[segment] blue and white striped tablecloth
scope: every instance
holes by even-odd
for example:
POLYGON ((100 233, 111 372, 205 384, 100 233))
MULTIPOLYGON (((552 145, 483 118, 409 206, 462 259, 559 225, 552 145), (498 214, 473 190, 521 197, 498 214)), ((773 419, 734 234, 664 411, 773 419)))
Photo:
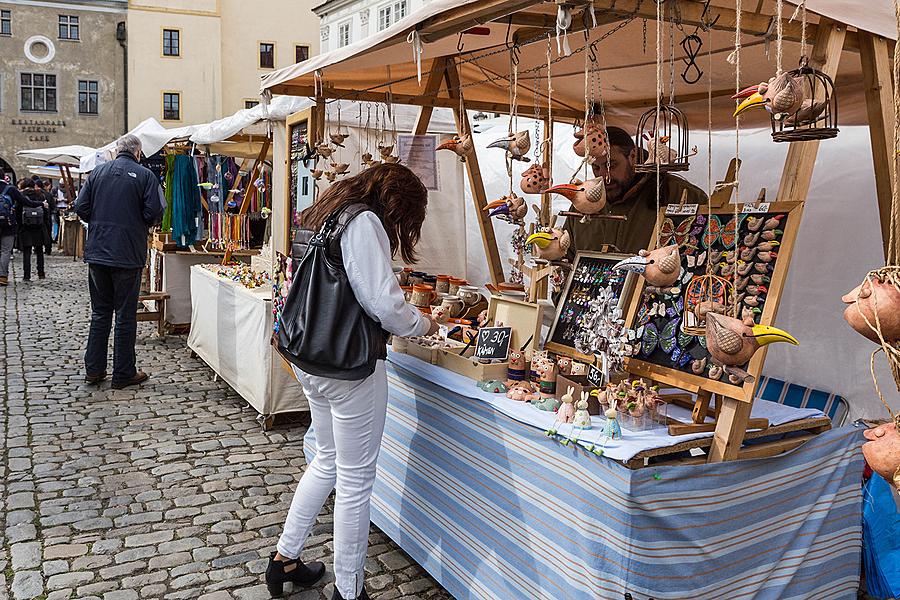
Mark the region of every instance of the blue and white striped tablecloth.
MULTIPOLYGON (((372 520, 458 599, 621 599, 626 591, 636 599, 810 600, 855 598, 859 579, 861 536, 861 431, 850 427, 823 433, 791 453, 768 459, 707 465, 650 468, 632 471, 615 462, 551 440, 541 430, 516 421, 482 401, 463 396, 389 363, 389 406, 372 503, 372 520)), ((315 455, 315 435, 311 429, 306 438, 307 459, 315 455)))

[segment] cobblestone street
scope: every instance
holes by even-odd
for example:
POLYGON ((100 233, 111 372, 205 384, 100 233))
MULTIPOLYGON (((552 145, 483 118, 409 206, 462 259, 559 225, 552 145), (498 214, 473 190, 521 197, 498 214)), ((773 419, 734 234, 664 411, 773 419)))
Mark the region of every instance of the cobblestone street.
MULTIPOLYGON (((15 254, 10 287, 0 289, 0 417, 2 453, 0 460, 0 494, 3 503, 2 550, 3 598, 94 598, 106 600, 201 598, 205 600, 244 600, 269 598, 262 579, 269 553, 273 550, 296 483, 305 467, 302 444, 307 422, 295 419, 262 433, 251 408, 186 348, 186 337, 156 338, 154 324, 139 324, 137 365, 152 378, 140 387, 114 392, 107 381, 97 387, 83 384, 82 356, 88 328, 87 268, 82 262, 54 255, 48 259, 47 280, 21 282, 21 255, 15 254)), ((366 567, 366 586, 373 598, 444 599, 450 596, 389 539, 373 527, 366 567)), ((330 598, 333 584, 330 505, 317 524, 302 559, 323 559, 329 571, 317 588, 288 596, 305 600, 330 598)))

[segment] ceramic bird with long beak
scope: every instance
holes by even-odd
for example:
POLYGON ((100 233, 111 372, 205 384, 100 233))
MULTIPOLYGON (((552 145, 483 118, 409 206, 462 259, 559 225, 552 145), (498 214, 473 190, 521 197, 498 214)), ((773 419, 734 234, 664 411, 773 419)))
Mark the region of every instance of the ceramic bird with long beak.
POLYGON ((514 222, 519 222, 526 216, 528 209, 526 202, 522 197, 513 194, 491 202, 482 209, 489 212, 489 217, 499 217, 514 222))
POLYGON ((336 146, 344 148, 343 142, 350 136, 348 134, 336 133, 331 133, 329 136, 332 143, 336 146))
POLYGON ((742 320, 710 311, 706 316, 706 344, 714 364, 721 366, 728 375, 736 377, 742 382, 753 382, 753 377, 739 367, 746 364, 760 347, 776 342, 784 342, 799 345, 798 341, 786 332, 771 326, 755 324, 752 318, 742 320))
POLYGON ((572 202, 573 209, 583 215, 594 215, 599 213, 605 208, 607 201, 605 183, 602 178, 594 178, 581 183, 577 182, 557 185, 548 188, 545 192, 560 194, 572 202))
POLYGON ((641 274, 649 286, 664 288, 671 286, 678 281, 681 269, 681 259, 679 246, 674 244, 650 251, 646 250, 641 250, 638 255, 620 261, 612 267, 616 270, 626 270, 641 274))
POLYGON ((550 261, 559 260, 566 256, 570 247, 571 243, 569 232, 563 229, 546 227, 529 236, 526 240, 526 245, 534 245, 537 258, 550 261))
POLYGON ((455 153, 459 158, 460 162, 465 162, 467 157, 471 155, 474 151, 474 144, 471 135, 467 134, 455 136, 451 139, 444 142, 437 146, 436 150, 449 150, 455 153))
POLYGON ((757 85, 746 88, 733 96, 733 99, 743 99, 733 113, 735 117, 747 110, 756 107, 763 108, 778 119, 780 115, 792 115, 802 108, 805 98, 802 76, 799 77, 790 72, 785 72, 757 85))
POLYGON ((530 134, 528 130, 524 130, 496 140, 488 145, 489 148, 501 148, 505 149, 509 158, 515 160, 526 162, 530 161, 527 155, 531 148, 530 134))
POLYGON ((878 275, 877 270, 858 286, 843 296, 842 300, 847 306, 843 314, 844 318, 853 329, 868 339, 876 343, 881 343, 876 333, 872 328, 879 328, 885 341, 892 344, 900 341, 900 289, 893 285, 884 281, 878 275))

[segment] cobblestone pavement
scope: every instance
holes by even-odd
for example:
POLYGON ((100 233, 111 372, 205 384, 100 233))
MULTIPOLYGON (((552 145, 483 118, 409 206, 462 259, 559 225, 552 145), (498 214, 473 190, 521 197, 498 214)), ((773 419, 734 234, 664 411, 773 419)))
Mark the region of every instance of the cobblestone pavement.
MULTIPOLYGON (((156 338, 151 323, 139 326, 138 363, 152 378, 140 388, 113 392, 107 381, 98 388, 84 385, 81 359, 88 325, 86 266, 67 257, 49 257, 46 280, 20 282, 21 257, 16 254, 12 285, 0 289, 0 448, 0 497, 3 501, 0 570, 4 583, 0 598, 132 600, 138 598, 226 600, 268 599, 261 577, 280 530, 297 480, 305 466, 301 442, 307 425, 294 422, 263 433, 246 403, 197 359, 191 358, 184 337, 156 338)), ((366 567, 368 589, 373 598, 444 599, 451 597, 383 534, 373 527, 366 567)), ((330 502, 313 531, 302 559, 322 559, 328 566, 327 578, 315 589, 293 594, 290 598, 308 600, 330 598, 333 586, 330 502)))

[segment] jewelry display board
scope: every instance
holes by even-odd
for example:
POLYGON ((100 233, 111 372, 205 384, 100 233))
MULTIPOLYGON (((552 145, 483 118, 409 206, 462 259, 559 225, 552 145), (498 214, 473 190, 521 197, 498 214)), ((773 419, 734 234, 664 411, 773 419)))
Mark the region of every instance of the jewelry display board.
POLYGON ((315 131, 314 122, 314 112, 310 109, 305 109, 290 116, 286 121, 288 157, 287 157, 285 190, 287 196, 285 202, 286 241, 282 248, 275 248, 289 256, 291 243, 298 225, 298 214, 313 203, 315 192, 315 182, 310 173, 315 158, 314 141, 310 136, 310 132, 315 131))
MULTIPOLYGON (((678 244, 681 257, 681 275, 675 285, 677 294, 643 294, 644 281, 641 277, 626 318, 627 325, 636 331, 639 342, 638 354, 626 361, 626 369, 629 373, 692 391, 703 390, 751 402, 755 383, 734 384, 723 370, 715 368, 706 349, 705 325, 692 310, 701 300, 714 300, 723 304, 740 319, 752 315, 756 324, 773 325, 798 230, 803 203, 739 204, 736 222, 733 205, 713 209, 709 215, 701 205, 672 205, 660 211, 653 239, 658 239, 658 248, 678 244)), ((761 374, 766 348, 762 347, 743 368, 756 380, 761 374)))
POLYGON ((594 357, 584 355, 578 352, 575 346, 575 339, 578 333, 578 321, 591 300, 595 298, 601 289, 611 286, 613 292, 618 299, 618 304, 625 313, 635 282, 636 274, 622 270, 616 271, 611 268, 629 255, 610 253, 581 251, 576 254, 574 263, 557 304, 557 312, 549 333, 545 347, 552 352, 592 362, 594 357))

